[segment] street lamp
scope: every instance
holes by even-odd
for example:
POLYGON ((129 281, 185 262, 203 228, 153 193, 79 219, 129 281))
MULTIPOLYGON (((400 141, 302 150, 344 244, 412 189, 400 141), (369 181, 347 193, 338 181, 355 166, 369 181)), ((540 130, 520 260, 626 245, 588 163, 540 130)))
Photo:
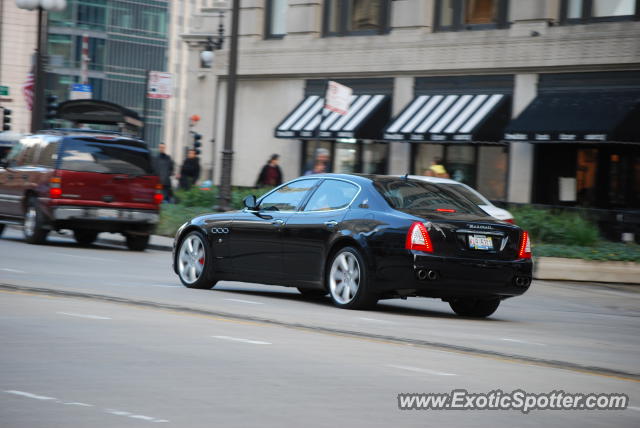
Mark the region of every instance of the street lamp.
POLYGON ((67 5, 66 0, 15 0, 16 6, 21 9, 30 10, 38 9, 38 24, 37 41, 35 57, 35 69, 34 78, 35 82, 33 108, 32 106, 31 132, 34 132, 42 128, 43 117, 44 113, 43 102, 45 86, 43 64, 43 51, 46 47, 47 34, 46 27, 46 17, 45 12, 54 11, 61 11, 65 9, 67 5))
POLYGON ((224 40, 223 12, 221 10, 219 13, 220 23, 218 29, 218 35, 216 41, 210 36, 208 36, 205 42, 205 48, 200 54, 201 64, 202 68, 211 68, 215 57, 214 50, 218 50, 222 49, 224 40))

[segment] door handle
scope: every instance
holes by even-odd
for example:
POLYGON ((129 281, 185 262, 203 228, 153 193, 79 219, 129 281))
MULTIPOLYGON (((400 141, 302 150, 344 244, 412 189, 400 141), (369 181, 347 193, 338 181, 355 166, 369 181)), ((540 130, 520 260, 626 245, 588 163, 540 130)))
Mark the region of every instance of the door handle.
POLYGON ((283 225, 284 224, 284 220, 278 219, 271 221, 271 224, 279 227, 283 225))
POLYGON ((337 221, 333 221, 333 220, 331 221, 327 221, 323 223, 327 226, 327 227, 332 228, 338 225, 337 221))

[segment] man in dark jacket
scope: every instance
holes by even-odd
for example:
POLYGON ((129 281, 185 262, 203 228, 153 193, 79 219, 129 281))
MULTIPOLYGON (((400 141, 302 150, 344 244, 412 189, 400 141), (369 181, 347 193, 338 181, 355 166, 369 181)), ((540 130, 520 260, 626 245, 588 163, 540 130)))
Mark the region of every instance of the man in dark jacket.
POLYGON ((155 173, 159 176, 160 183, 163 187, 163 199, 168 202, 172 202, 173 198, 171 179, 174 173, 174 163, 170 156, 166 154, 166 146, 163 142, 158 147, 159 153, 153 160, 153 165, 155 173))
POLYGON ((184 162, 181 168, 179 180, 180 188, 184 190, 189 190, 195 183, 198 179, 200 174, 200 169, 199 160, 194 149, 190 149, 188 152, 188 157, 184 162))
POLYGON ((282 184, 282 173, 280 168, 278 164, 279 160, 279 154, 273 154, 270 158, 268 162, 264 166, 261 171, 256 182, 256 186, 262 187, 271 186, 277 186, 282 184))

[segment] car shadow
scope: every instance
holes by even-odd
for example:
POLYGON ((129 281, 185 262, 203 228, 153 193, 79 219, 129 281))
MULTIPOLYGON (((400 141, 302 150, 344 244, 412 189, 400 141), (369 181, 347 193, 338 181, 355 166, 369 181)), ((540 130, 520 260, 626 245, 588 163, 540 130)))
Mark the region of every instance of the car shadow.
MULTIPOLYGON (((43 247, 88 249, 130 252, 127 248, 116 244, 112 244, 96 243, 88 245, 81 245, 75 242, 72 237, 61 236, 57 236, 52 239, 48 239, 44 242, 36 245, 43 247), (63 239, 71 239, 68 241, 63 239)), ((21 243, 29 245, 22 237, 6 236, 2 236, 0 239, 2 240, 21 243)))
MULTIPOLYGON (((466 321, 501 322, 513 322, 510 320, 506 320, 494 317, 486 318, 463 317, 452 313, 425 308, 405 307, 391 304, 387 304, 388 300, 383 300, 369 310, 356 311, 353 313, 384 313, 396 315, 448 319, 466 321)), ((248 296, 259 296, 274 299, 284 300, 314 304, 319 306, 335 308, 329 296, 317 298, 313 298, 305 296, 296 292, 293 293, 289 292, 273 290, 264 291, 233 288, 214 288, 210 292, 222 291, 237 295, 248 296)))

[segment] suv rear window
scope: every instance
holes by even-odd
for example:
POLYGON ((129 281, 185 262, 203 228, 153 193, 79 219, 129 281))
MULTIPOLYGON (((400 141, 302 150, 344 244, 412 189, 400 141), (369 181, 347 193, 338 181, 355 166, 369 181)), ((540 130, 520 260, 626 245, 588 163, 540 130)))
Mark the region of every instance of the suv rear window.
POLYGON ((95 139, 65 139, 60 157, 59 169, 82 172, 90 172, 116 174, 145 175, 153 175, 149 150, 138 142, 121 141, 117 140, 112 142, 102 141, 95 139))
POLYGON ((458 193, 436 183, 430 183, 422 181, 398 179, 399 180, 385 180, 375 181, 374 185, 377 190, 394 209, 402 210, 431 211, 438 209, 454 209, 460 213, 473 214, 487 216, 476 205, 458 193))

